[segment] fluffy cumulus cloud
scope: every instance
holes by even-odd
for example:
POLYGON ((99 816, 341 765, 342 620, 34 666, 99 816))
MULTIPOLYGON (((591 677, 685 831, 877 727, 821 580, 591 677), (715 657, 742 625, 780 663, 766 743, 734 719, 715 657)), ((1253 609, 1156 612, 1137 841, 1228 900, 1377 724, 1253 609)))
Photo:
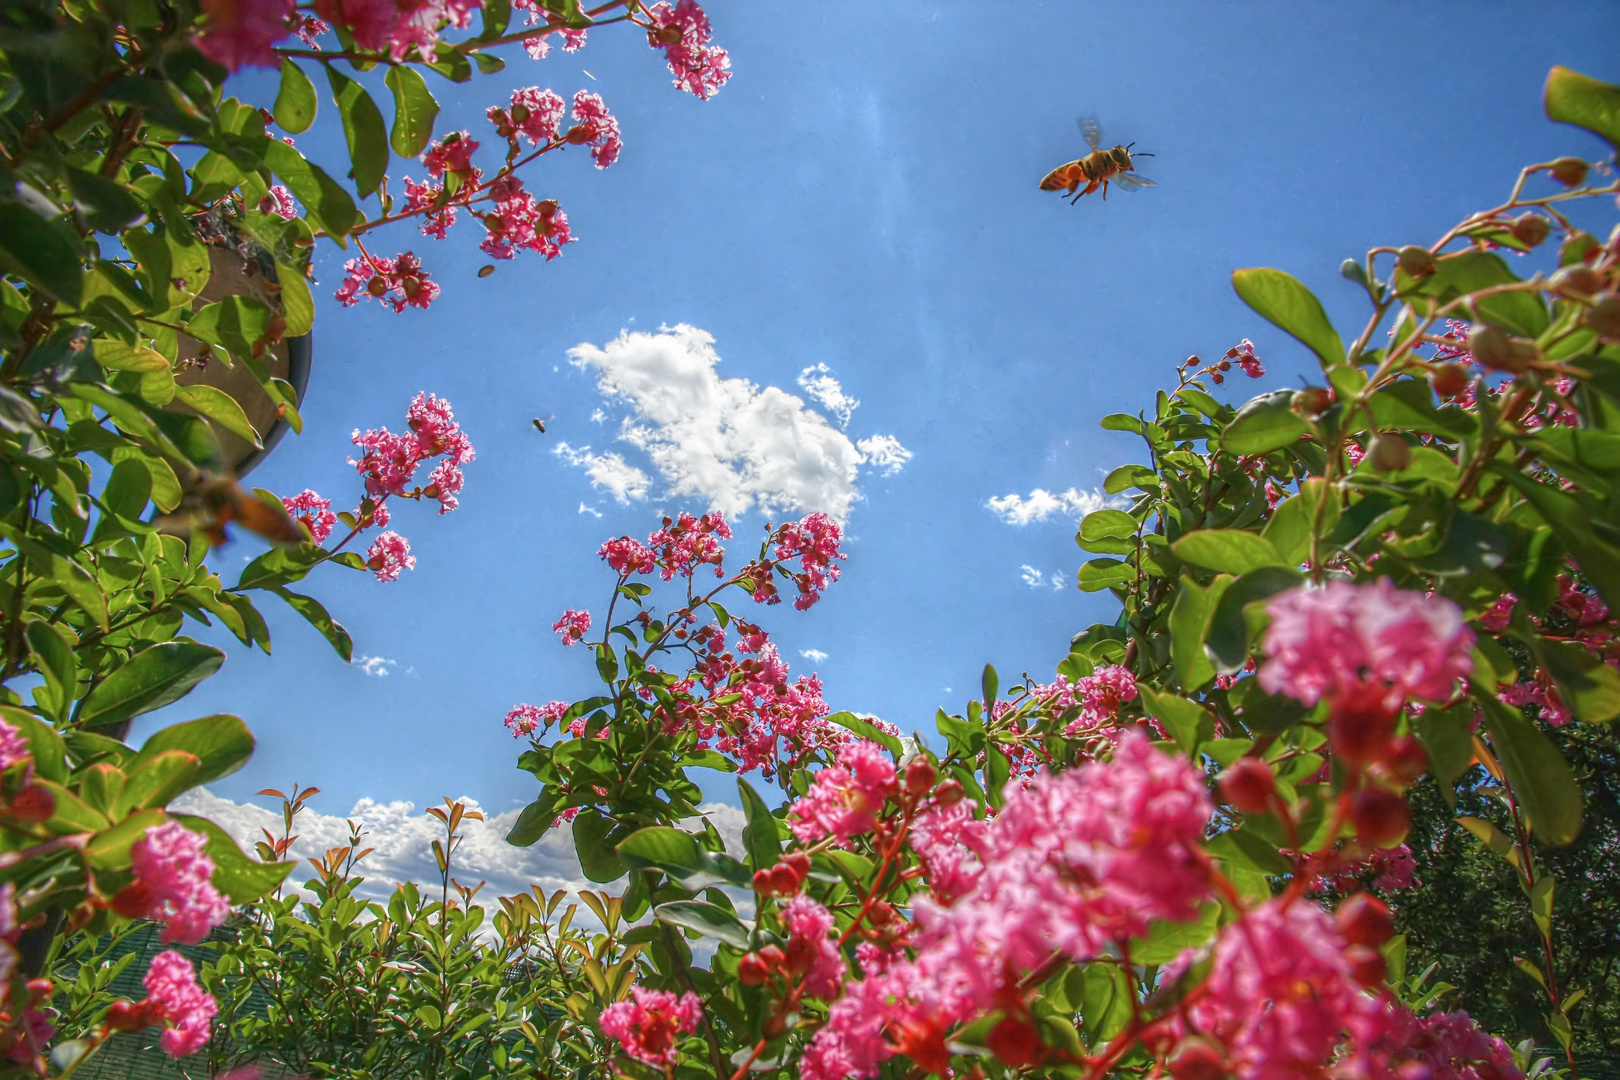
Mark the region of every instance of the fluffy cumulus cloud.
POLYGON ((818 649, 811 648, 800 651, 800 655, 818 666, 828 659, 829 654, 818 649))
POLYGON ((1007 523, 1018 526, 1045 521, 1057 514, 1077 519, 1102 508, 1123 508, 1129 505, 1128 500, 1118 495, 1110 496, 1097 489, 1085 491, 1072 487, 1065 491, 1057 493, 1038 488, 1026 496, 1015 493, 990 498, 985 506, 1007 523))
POLYGON ((860 402, 846 394, 826 363, 819 363, 815 366, 803 368, 797 379, 798 385, 827 411, 838 418, 841 428, 847 428, 854 409, 860 406, 860 402))
POLYGON ((391 674, 391 669, 398 665, 395 660, 378 656, 369 656, 361 655, 354 658, 352 663, 368 676, 380 678, 384 678, 391 674))
MULTIPOLYGON (((376 849, 359 864, 358 872, 367 879, 359 893, 371 899, 386 899, 397 882, 414 882, 438 890, 440 882, 431 843, 443 837, 443 824, 408 802, 383 803, 364 797, 344 816, 328 815, 307 805, 295 821, 296 840, 288 856, 301 862, 289 880, 300 885, 309 875, 308 858, 322 856, 328 849, 347 846, 351 819, 367 831, 362 844, 376 849)), ((594 888, 582 875, 568 828, 553 829, 532 847, 518 849, 504 840, 521 810, 515 808, 480 821, 465 821, 461 831, 466 836, 453 857, 452 876, 465 885, 488 882, 480 901, 493 908, 493 897, 527 892, 532 883, 546 890, 594 888)), ((279 838, 284 827, 280 811, 252 803, 238 803, 215 795, 204 788, 185 793, 171 804, 172 810, 206 816, 226 829, 244 850, 251 853, 266 829, 279 838)), ((713 803, 700 806, 734 855, 743 853, 744 812, 726 804, 713 803)), ((473 799, 462 799, 473 809, 481 809, 473 799)))
MULTIPOLYGON (((894 473, 912 455, 891 436, 878 436, 855 443, 797 396, 774 386, 761 387, 742 378, 722 378, 712 335, 691 326, 679 325, 652 333, 628 330, 604 346, 581 344, 568 352, 574 366, 595 373, 600 393, 628 410, 616 439, 644 453, 667 487, 662 499, 696 498, 731 516, 756 509, 765 514, 823 511, 844 520, 860 496, 857 479, 863 464, 894 473)), ((562 445, 556 451, 564 460, 585 470, 592 482, 625 503, 648 497, 649 477, 617 453, 597 454, 562 445)), ((842 418, 855 406, 829 374, 813 367, 806 372, 817 401, 842 418)))

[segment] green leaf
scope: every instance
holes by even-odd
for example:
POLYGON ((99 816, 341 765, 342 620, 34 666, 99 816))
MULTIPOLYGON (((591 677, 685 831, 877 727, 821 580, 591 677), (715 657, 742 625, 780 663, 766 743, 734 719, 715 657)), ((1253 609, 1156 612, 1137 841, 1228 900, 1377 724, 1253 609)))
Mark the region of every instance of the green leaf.
POLYGON ((46 779, 61 783, 66 780, 65 744, 60 733, 31 714, 19 708, 0 705, 0 715, 20 731, 28 744, 30 754, 34 760, 36 774, 46 779))
POLYGON ((262 152, 266 163, 320 224, 335 237, 340 238, 346 235, 360 219, 360 214, 348 192, 320 168, 307 160, 294 148, 278 140, 270 139, 262 152))
POLYGON ((1620 152, 1620 87, 1605 83, 1561 66, 1554 66, 1549 73, 1544 90, 1545 113, 1551 120, 1575 125, 1600 136, 1620 152))
POLYGON ((205 784, 234 773, 249 761, 255 746, 255 740, 247 726, 239 717, 226 714, 218 714, 166 727, 152 734, 144 743, 133 761, 127 764, 125 771, 131 773, 142 767, 143 763, 171 750, 182 750, 197 757, 199 763, 196 784, 205 784))
POLYGON ((1088 561, 1081 566, 1078 577, 1079 586, 1082 591, 1092 592, 1134 582, 1138 576, 1135 568, 1117 559, 1109 558, 1099 558, 1088 561))
POLYGON ((281 290, 280 296, 285 325, 285 337, 292 338, 308 334, 312 328, 314 313, 314 304, 308 283, 303 274, 289 264, 277 261, 277 280, 281 290))
POLYGON ((211 882, 236 905, 251 903, 258 900, 278 887, 297 864, 293 861, 278 863, 262 863, 246 856, 222 827, 205 818, 180 814, 169 815, 192 831, 207 836, 205 852, 216 865, 211 882))
POLYGON ((533 844, 550 829, 556 818, 555 801, 545 796, 533 801, 524 808, 506 837, 506 841, 514 846, 527 847, 533 844))
POLYGON ((1329 321, 1319 300, 1297 279, 1282 271, 1268 268, 1234 270, 1233 285, 1238 294, 1253 310, 1309 347, 1319 358, 1324 369, 1345 361, 1345 349, 1340 337, 1329 321))
POLYGON ((99 833, 86 844, 85 854, 94 868, 100 871, 115 872, 125 870, 131 865, 130 850, 135 842, 143 838, 148 830, 164 823, 168 817, 161 809, 144 810, 126 818, 111 828, 99 833))
POLYGON ((898 759, 904 751, 898 738, 883 731, 867 720, 847 711, 840 711, 827 716, 826 721, 851 731, 863 739, 877 743, 882 746, 898 759))
MULTIPOLYGON (((1469 250, 1439 257, 1435 273, 1415 281, 1399 271, 1396 276, 1396 284, 1401 297, 1410 301, 1420 314, 1429 315, 1443 305, 1464 296, 1497 286, 1512 284, 1521 280, 1501 257, 1486 251, 1469 250)), ((1481 320, 1498 325, 1513 333, 1530 338, 1538 337, 1547 327, 1549 320, 1546 305, 1531 291, 1510 291, 1479 298, 1473 304, 1481 320)))
POLYGON ((129 773, 114 808, 115 816, 121 816, 133 810, 160 809, 176 796, 200 784, 200 760, 194 753, 172 748, 150 756, 141 755, 129 773))
POLYGON ((59 300, 77 307, 83 295, 83 266, 78 252, 59 228, 17 202, 0 202, 0 267, 10 271, 59 300))
POLYGON ((1493 696, 1476 694, 1473 699, 1483 707, 1486 726, 1491 736, 1492 746, 1517 799, 1544 840, 1557 846, 1568 846, 1580 832, 1583 817, 1582 790, 1569 766, 1557 748, 1540 729, 1526 719, 1518 710, 1507 707, 1493 696))
MULTIPOLYGON (((612 841, 613 834, 619 827, 594 808, 585 808, 574 820, 572 829, 576 852, 585 877, 592 882, 609 883, 623 876, 629 870, 625 860, 618 854, 612 841)), ((621 836, 627 834, 629 829, 620 831, 621 836)))
POLYGON ((1553 641, 1538 637, 1531 637, 1530 644, 1540 665, 1545 668, 1555 681, 1560 696, 1579 720, 1590 723, 1608 722, 1620 715, 1620 673, 1579 644, 1553 641))
POLYGON ((110 827, 111 823, 106 817, 62 785, 41 777, 35 781, 51 794, 55 801, 55 811, 51 819, 45 823, 45 828, 54 835, 65 835, 82 832, 100 832, 110 827))
POLYGON ((741 950, 747 950, 751 942, 748 928, 732 913, 714 904, 700 901, 674 901, 660 905, 654 909, 654 916, 660 921, 694 931, 700 935, 716 939, 741 950))
POLYGON ((242 296, 228 296, 217 302, 207 305, 195 314, 187 327, 193 336, 228 349, 232 354, 241 357, 251 357, 265 336, 273 315, 269 306, 253 298, 242 296))
POLYGON ((1292 409, 1293 391, 1279 390, 1255 397, 1243 406, 1221 434, 1221 446, 1231 454, 1245 456, 1264 454, 1290 445, 1307 431, 1306 421, 1292 409))
POLYGON ((1441 435, 1454 440, 1473 436, 1478 430, 1478 421, 1473 415, 1454 406, 1438 408, 1434 405, 1432 391, 1426 379, 1400 379, 1381 388, 1368 399, 1368 407, 1372 414, 1374 426, 1381 430, 1404 431, 1441 435))
POLYGON ((205 384, 176 386, 175 397, 211 421, 248 441, 256 448, 262 448, 261 440, 238 402, 222 390, 205 384))
POLYGON ((38 661, 40 671, 55 694, 61 706, 55 717, 58 721, 65 719, 66 705, 76 697, 77 681, 77 670, 72 647, 49 622, 38 620, 27 623, 25 634, 30 649, 38 661))
POLYGON ((1189 922, 1174 922, 1158 919, 1151 921, 1146 937, 1132 947, 1130 957, 1133 964, 1162 964, 1173 960, 1188 948, 1199 948, 1211 940, 1217 930, 1220 904, 1208 903, 1201 908, 1197 917, 1189 922))
POLYGON ((728 855, 708 851, 690 834, 667 826, 654 826, 637 830, 618 844, 616 850, 631 868, 653 867, 664 871, 683 888, 695 892, 713 885, 724 884, 747 888, 751 881, 751 875, 741 863, 728 855))
POLYGON ((64 173, 73 194, 76 208, 92 228, 106 233, 117 234, 139 223, 146 216, 142 202, 133 190, 99 174, 80 169, 66 168, 64 173))
POLYGON ((1120 555, 1132 554, 1136 549, 1137 521, 1129 514, 1117 509, 1102 509, 1088 514, 1082 521, 1076 540, 1081 549, 1097 554, 1120 555))
POLYGON ((109 615, 106 596, 97 583, 77 562, 53 553, 50 557, 50 576, 52 583, 62 590, 64 594, 88 614, 105 630, 109 627, 109 615))
POLYGON ((225 654, 216 648, 185 640, 160 643, 138 652, 86 695, 75 714, 76 723, 86 727, 107 727, 179 700, 198 683, 214 673, 224 661, 225 654))
POLYGON ((751 863, 756 870, 767 869, 773 866, 780 860, 782 849, 777 819, 772 815, 763 800, 746 780, 738 777, 739 793, 745 815, 746 824, 743 833, 743 842, 751 863))
POLYGON ((613 683, 618 677, 620 668, 615 652, 610 644, 603 642, 596 645, 596 664, 601 680, 607 684, 613 683))
POLYGON ((1210 618, 1205 638, 1205 649, 1218 671, 1230 674, 1242 668, 1248 658, 1250 631, 1246 607, 1299 584, 1304 579, 1298 571, 1288 567, 1270 566, 1259 568, 1238 578, 1220 597, 1210 618))
POLYGON ((388 165, 388 133, 381 112, 371 97, 360 84, 337 71, 335 65, 327 64, 325 69, 341 119, 352 164, 351 176, 361 197, 369 196, 379 186, 388 165))
POLYGON ((421 154, 431 138, 439 107, 421 76, 412 67, 401 65, 390 67, 385 77, 385 82, 394 95, 395 117, 389 137, 393 150, 403 158, 413 158, 421 154))
POLYGON ((1160 487, 1159 477, 1153 469, 1139 464, 1128 464, 1114 469, 1104 479, 1104 491, 1109 494, 1118 494, 1134 487, 1148 492, 1157 492, 1160 487))
POLYGON ((1467 816, 1457 818, 1457 822, 1489 849, 1497 854, 1514 867, 1520 867, 1519 852, 1511 839, 1491 822, 1481 819, 1467 816))
POLYGON ((1236 529, 1206 529, 1185 534, 1171 546, 1172 553, 1185 562, 1221 573, 1241 575, 1263 567, 1287 567, 1274 545, 1259 534, 1236 529))
POLYGON ((283 58, 280 73, 280 84, 273 111, 277 125, 291 134, 300 134, 309 128, 318 113, 318 96, 312 82, 291 58, 283 58))
POLYGON ((1199 744, 1213 735, 1213 721, 1203 707, 1188 699, 1157 691, 1144 684, 1137 684, 1146 713, 1159 719, 1162 725, 1179 747, 1189 754, 1193 753, 1199 744))
POLYGON ((1577 562, 1587 578, 1611 608, 1620 608, 1620 549, 1604 540, 1591 527, 1592 521, 1604 519, 1602 513, 1594 506, 1566 492, 1539 482, 1508 463, 1492 462, 1490 468, 1518 490, 1554 531, 1577 562))
POLYGON ((1474 712, 1473 706, 1463 705, 1444 709, 1428 709, 1411 721, 1414 732, 1422 745, 1429 760, 1429 767, 1449 801, 1453 798, 1452 786, 1475 761, 1471 729, 1474 712))
POLYGON ((1324 536, 1330 533, 1338 521, 1340 512, 1339 499, 1330 496, 1325 506, 1318 505, 1327 492, 1326 483, 1319 477, 1310 477, 1301 484, 1299 493, 1287 499, 1276 507, 1261 533, 1264 538, 1271 542, 1286 565, 1297 566, 1308 557, 1312 532, 1316 525, 1318 512, 1321 516, 1320 530, 1324 536))
POLYGON ((269 589, 279 596, 323 635, 346 663, 352 661, 353 644, 351 637, 344 627, 334 619, 320 602, 309 596, 295 593, 278 586, 273 586, 269 589))
POLYGON ((1205 652, 1204 643, 1210 621, 1221 597, 1234 579, 1227 575, 1218 575, 1208 588, 1198 585, 1189 575, 1183 575, 1170 615, 1171 657, 1177 680, 1185 691, 1192 692, 1207 683, 1216 673, 1205 652))
POLYGON ((324 555, 323 550, 312 544, 274 547, 255 559, 244 568, 239 578, 237 589, 274 587, 302 579, 324 555))

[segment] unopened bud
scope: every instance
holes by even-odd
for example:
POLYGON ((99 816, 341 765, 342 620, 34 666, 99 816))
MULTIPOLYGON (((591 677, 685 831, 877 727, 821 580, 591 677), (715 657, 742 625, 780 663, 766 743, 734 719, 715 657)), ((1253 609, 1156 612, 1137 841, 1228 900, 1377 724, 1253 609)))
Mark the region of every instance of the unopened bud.
POLYGON ((919 797, 931 790, 937 779, 937 770, 928 759, 919 755, 909 763, 906 770, 905 787, 908 794, 914 797, 919 797))
POLYGON ((779 1015, 771 1015, 765 1019, 761 1029, 764 1036, 768 1039, 778 1038, 786 1032, 786 1021, 784 1017, 779 1015))
POLYGON ((531 114, 529 108, 525 105, 520 103, 512 106, 510 113, 511 120, 515 123, 520 124, 527 120, 531 114))
POLYGON ((649 43, 655 47, 679 44, 683 37, 683 30, 679 25, 670 23, 649 32, 649 43))
POLYGON ((758 950, 758 955, 770 970, 774 971, 783 967, 786 962, 786 956, 780 946, 773 944, 769 944, 758 950))
POLYGON ((1352 945, 1345 950, 1345 958, 1349 962, 1352 976, 1364 987, 1373 988, 1383 983, 1387 972, 1387 964, 1381 953, 1376 949, 1363 945, 1352 945))
POLYGON ((25 788, 12 800, 6 812, 13 820, 25 825, 42 824, 52 818, 55 812, 55 799, 53 794, 45 788, 36 784, 25 788))
POLYGON ((1400 249, 1398 256, 1398 268, 1416 281, 1434 274, 1438 269, 1435 257, 1428 249, 1415 245, 1409 245, 1400 249))
POLYGON ((1291 403, 1293 410, 1303 415, 1314 417, 1326 412, 1333 402, 1334 397, 1331 391, 1323 387, 1309 386, 1294 393, 1291 403))
POLYGON ((1551 230, 1551 223, 1543 216, 1528 211, 1513 220, 1509 226, 1515 239, 1529 247, 1537 247, 1546 240, 1551 230))
POLYGON ((1338 907, 1336 918, 1340 931, 1345 940, 1351 944, 1374 947, 1381 946, 1394 935, 1394 925, 1390 910, 1384 902, 1368 893, 1362 892, 1351 896, 1338 907))
POLYGON ((1582 322, 1602 339, 1611 343, 1620 342, 1620 293, 1610 291, 1598 296, 1593 305, 1582 315, 1582 322))
POLYGON ((881 927, 887 925, 894 920, 896 913, 892 905, 882 900, 878 900, 872 903, 868 909, 868 919, 874 927, 881 927))
POLYGON ((1373 469, 1379 472, 1397 472, 1407 467, 1411 459, 1411 449, 1405 441, 1393 433, 1379 433, 1373 438, 1368 450, 1368 459, 1373 469))
POLYGON ((772 970, 757 953, 750 953, 739 959, 737 974, 739 981, 748 986, 760 986, 769 979, 772 970))
POLYGON ((574 145, 579 145, 591 142, 597 135, 595 126, 591 124, 579 124, 570 128, 565 135, 565 141, 574 145))
POLYGON ((1491 325, 1475 325, 1470 332, 1468 342, 1469 351, 1477 362, 1490 369, 1519 374, 1527 370, 1535 356, 1534 346, 1529 343, 1517 341, 1505 332, 1491 325))
POLYGON ((1242 757, 1224 770, 1219 779, 1222 794, 1233 807, 1244 814, 1259 814, 1267 811, 1276 792, 1275 778, 1269 767, 1263 761, 1253 757, 1242 757))
POLYGON ((789 868, 796 877, 797 881, 802 883, 809 875, 811 868, 810 857, 801 852, 796 852, 783 857, 780 864, 789 868))
POLYGON ((934 796, 936 803, 942 807, 948 807, 953 806, 960 802, 965 795, 961 783, 954 779, 948 779, 935 790, 934 796))
POLYGON ((1390 847, 1404 837, 1410 829, 1410 811, 1404 797, 1380 786, 1368 785, 1358 792, 1352 800, 1351 817, 1359 840, 1365 845, 1373 847, 1390 847))
POLYGON ((373 276, 367 284, 367 289, 370 294, 375 297, 382 297, 388 290, 388 285, 385 279, 380 276, 373 276))
POLYGON ((1404 785, 1412 783, 1422 776, 1428 767, 1427 755, 1419 741, 1411 736, 1405 736, 1392 742, 1383 756, 1383 763, 1391 778, 1404 785))
POLYGON ((1009 1017, 997 1024, 985 1037, 985 1045, 1004 1063, 1015 1068, 1040 1064, 1047 1056, 1046 1049, 1035 1029, 1028 1023, 1009 1017))
POLYGON ((1602 291, 1605 281, 1603 275, 1585 264, 1576 264, 1559 270, 1549 280, 1550 288, 1561 295, 1568 296, 1572 294, 1587 296, 1592 296, 1602 291))
POLYGON ((559 205, 557 201, 553 199, 544 199, 535 205, 539 215, 542 219, 549 219, 553 217, 559 209, 559 205))
POLYGON ((1170 1074, 1176 1080, 1222 1080, 1227 1074, 1222 1053, 1214 1043, 1200 1036, 1190 1036, 1182 1042, 1168 1062, 1170 1074))
POLYGON ((1464 392, 1468 385, 1469 381, 1466 369, 1463 365, 1453 362, 1446 362, 1435 365, 1430 371, 1430 381, 1435 392, 1441 399, 1451 399, 1464 392))
POLYGON ((1588 172, 1588 164, 1583 160, 1572 157, 1562 157, 1551 163, 1550 172, 1561 183, 1568 187, 1575 187, 1584 182, 1588 172))

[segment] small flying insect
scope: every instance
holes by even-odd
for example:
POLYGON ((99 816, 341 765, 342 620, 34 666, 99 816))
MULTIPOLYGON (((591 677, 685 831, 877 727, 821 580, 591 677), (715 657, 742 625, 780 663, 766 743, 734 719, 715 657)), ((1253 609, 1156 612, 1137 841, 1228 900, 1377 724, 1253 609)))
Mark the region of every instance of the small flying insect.
POLYGON ((200 471, 183 481, 181 501, 175 512, 159 518, 154 522, 162 532, 186 536, 194 530, 205 533, 214 547, 221 547, 227 540, 226 526, 234 522, 277 544, 296 544, 310 539, 305 529, 292 518, 281 505, 244 490, 229 476, 200 471))
POLYGON ((537 417, 532 420, 533 425, 539 433, 546 434, 547 431, 546 424, 553 419, 554 414, 549 413, 544 417, 537 417))
POLYGON ((1040 191, 1062 191, 1073 196, 1071 206, 1081 197, 1101 187, 1104 200, 1110 180, 1127 191, 1156 186, 1154 182, 1134 173, 1134 157, 1156 156, 1148 153, 1131 153, 1133 143, 1100 150, 1101 129, 1094 117, 1080 118, 1079 127, 1091 150, 1088 155, 1062 165, 1048 173, 1039 183, 1040 191))

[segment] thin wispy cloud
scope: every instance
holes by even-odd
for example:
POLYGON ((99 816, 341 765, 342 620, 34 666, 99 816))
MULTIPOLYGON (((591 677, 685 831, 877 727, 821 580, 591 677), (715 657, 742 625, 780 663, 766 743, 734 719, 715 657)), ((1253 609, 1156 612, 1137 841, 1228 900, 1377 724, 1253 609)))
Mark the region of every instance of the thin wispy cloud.
POLYGON ((1125 508, 1130 502, 1120 495, 1107 495, 1099 489, 1084 491, 1072 486, 1064 492, 1053 493, 1039 487, 1026 496, 1015 493, 989 498, 986 507, 1008 524, 1022 526, 1046 521, 1057 514, 1077 520, 1094 511, 1105 508, 1125 508))
POLYGON ((1025 585, 1032 589, 1049 589, 1057 591, 1063 590, 1065 583, 1064 579, 1065 573, 1061 570, 1053 570, 1048 574, 1039 569, 1028 564, 1023 564, 1020 569, 1022 579, 1025 585))
POLYGON ((589 514, 598 519, 603 516, 601 512, 593 506, 589 506, 582 501, 579 505, 577 513, 581 515, 589 514))
MULTIPOLYGON (((862 465, 895 472, 911 455, 893 436, 874 436, 858 445, 797 396, 779 388, 721 376, 713 337, 701 329, 679 324, 653 333, 626 330, 605 345, 580 344, 568 353, 574 366, 594 373, 600 393, 628 410, 615 439, 642 453, 667 487, 660 499, 696 498, 731 516, 754 509, 766 514, 823 511, 844 520, 861 496, 857 481, 862 465)), ((585 470, 592 483, 625 502, 649 497, 650 476, 618 453, 597 453, 560 444, 556 452, 563 460, 585 470)))
POLYGON ((839 419, 841 428, 847 428, 854 409, 859 407, 860 401, 847 395, 838 380, 831 374, 831 370, 824 362, 801 370, 797 380, 798 385, 825 409, 839 419))
POLYGON ((354 657, 352 664, 363 672, 367 676, 379 678, 387 678, 391 673, 391 669, 398 665, 395 660, 378 656, 368 656, 363 655, 354 657))

